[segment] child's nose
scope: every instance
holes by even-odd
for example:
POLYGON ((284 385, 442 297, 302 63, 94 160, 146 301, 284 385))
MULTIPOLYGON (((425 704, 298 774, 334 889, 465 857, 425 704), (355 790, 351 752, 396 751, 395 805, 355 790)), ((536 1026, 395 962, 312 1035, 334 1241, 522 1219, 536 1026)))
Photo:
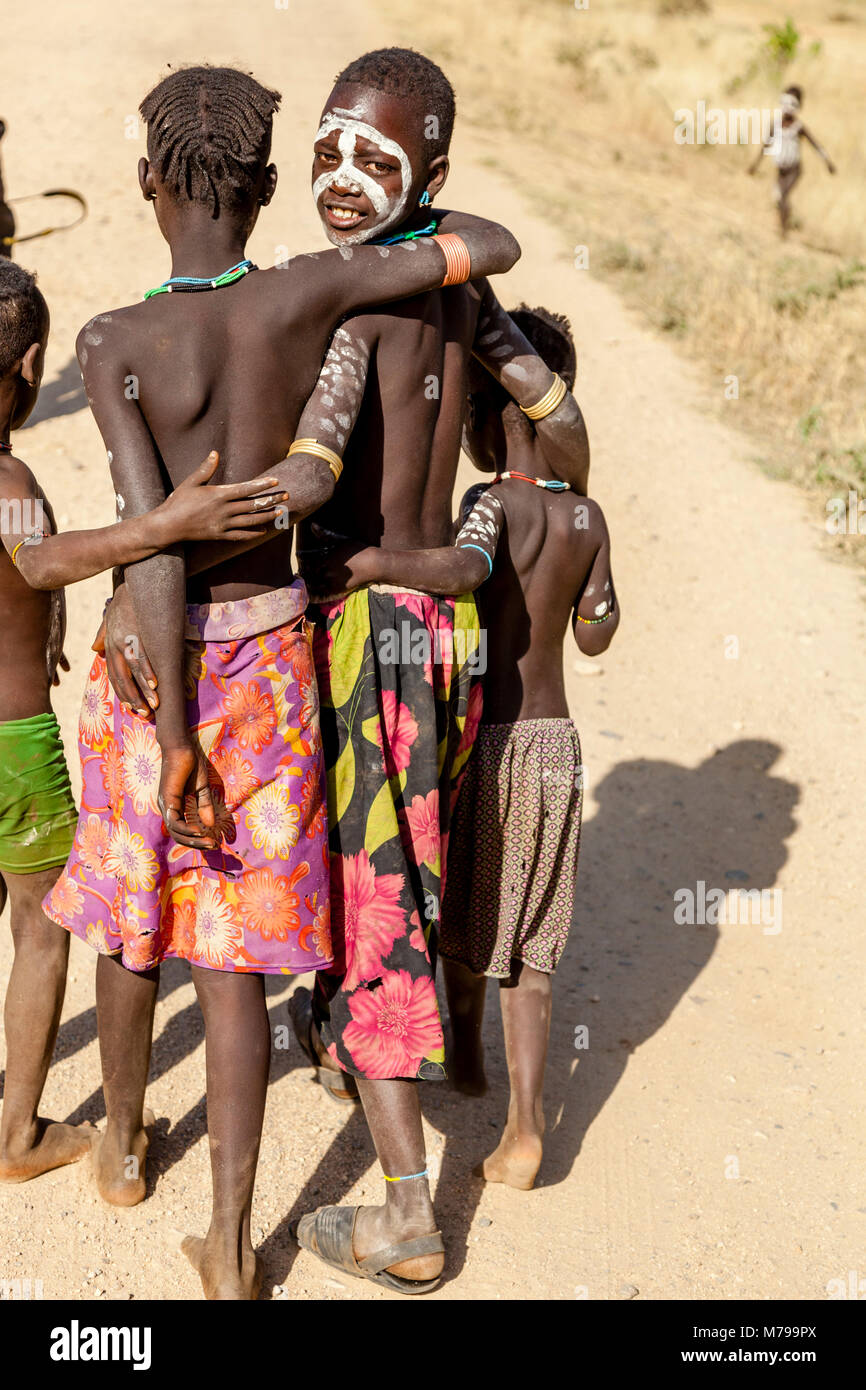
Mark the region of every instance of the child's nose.
POLYGON ((353 195, 359 195, 362 191, 360 185, 345 174, 339 172, 335 177, 331 185, 332 191, 338 194, 353 195))

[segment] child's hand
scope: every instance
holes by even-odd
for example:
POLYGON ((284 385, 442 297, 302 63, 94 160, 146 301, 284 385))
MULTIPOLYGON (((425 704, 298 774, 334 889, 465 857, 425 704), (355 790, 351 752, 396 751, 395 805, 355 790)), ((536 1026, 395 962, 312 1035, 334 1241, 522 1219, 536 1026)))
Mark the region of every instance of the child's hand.
POLYGON ((279 479, 272 477, 261 477, 244 483, 208 486, 219 464, 219 453, 213 450, 208 457, 157 509, 162 547, 183 541, 224 540, 246 540, 265 535, 265 528, 282 514, 288 515, 288 493, 279 489, 279 479))
POLYGON ((212 852, 219 848, 220 836, 216 828, 212 793, 209 783, 207 758, 190 738, 161 747, 162 759, 158 803, 165 825, 172 839, 184 846, 212 852), (192 809, 185 818, 184 807, 187 798, 191 799, 192 809))
POLYGON ((60 678, 59 671, 69 672, 71 668, 65 653, 62 650, 58 658, 57 667, 52 678, 52 687, 58 687, 60 683, 60 678))
POLYGON ((140 717, 149 718, 159 704, 156 676, 141 643, 135 611, 125 583, 118 586, 108 606, 92 649, 105 656, 109 681, 120 703, 135 711, 140 717))
MULTIPOLYGON (((302 575, 312 595, 322 597, 351 591, 374 581, 371 563, 371 550, 375 556, 375 547, 367 547, 352 541, 330 545, 324 537, 321 546, 316 548, 299 551, 298 556, 302 575)), ((311 523, 310 528, 318 539, 323 534, 316 523, 311 523)))

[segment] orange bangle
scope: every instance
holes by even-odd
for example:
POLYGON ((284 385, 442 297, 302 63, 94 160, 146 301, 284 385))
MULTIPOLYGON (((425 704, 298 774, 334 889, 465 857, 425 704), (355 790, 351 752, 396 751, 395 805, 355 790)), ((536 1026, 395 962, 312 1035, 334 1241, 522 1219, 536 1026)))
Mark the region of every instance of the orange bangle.
POLYGON ((469 250, 461 237, 453 232, 434 236, 432 240, 438 244, 446 259, 446 274, 441 287, 446 287, 465 283, 469 280, 471 272, 471 260, 469 250))

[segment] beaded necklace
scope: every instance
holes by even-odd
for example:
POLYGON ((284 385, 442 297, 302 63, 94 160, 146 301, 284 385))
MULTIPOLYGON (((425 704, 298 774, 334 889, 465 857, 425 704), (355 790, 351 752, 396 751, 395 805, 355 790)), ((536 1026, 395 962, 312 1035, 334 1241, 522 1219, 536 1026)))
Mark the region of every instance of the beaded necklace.
POLYGON ((366 244, 378 246, 387 246, 398 243, 410 241, 436 233, 439 224, 435 215, 426 226, 420 229, 400 233, 388 238, 373 239, 366 244))
POLYGON ((0 441, 0 453, 12 453, 12 444, 0 441))
POLYGON ((535 478, 516 470, 510 470, 496 474, 491 483, 496 484, 508 479, 513 479, 525 481, 543 489, 556 492, 562 492, 568 490, 568 484, 560 481, 535 478))
POLYGON ((220 288, 233 283, 258 267, 246 258, 216 277, 192 277, 180 276, 172 277, 160 285, 145 292, 144 300, 163 293, 180 292, 200 292, 220 288))

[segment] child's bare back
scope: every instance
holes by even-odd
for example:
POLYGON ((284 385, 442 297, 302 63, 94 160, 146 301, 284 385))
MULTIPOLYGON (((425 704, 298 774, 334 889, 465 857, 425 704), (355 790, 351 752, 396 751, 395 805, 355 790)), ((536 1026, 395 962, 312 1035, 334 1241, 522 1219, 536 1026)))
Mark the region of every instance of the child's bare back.
MULTIPOLYGON (((592 564, 607 533, 598 503, 568 491, 549 491, 519 479, 510 479, 495 487, 494 492, 506 518, 492 575, 482 591, 482 614, 492 615, 487 631, 487 665, 484 706, 484 722, 497 723, 569 716, 563 678, 562 645, 569 623, 573 622, 576 601, 585 589, 592 564)), ((599 602, 612 597, 599 592, 599 602)))

